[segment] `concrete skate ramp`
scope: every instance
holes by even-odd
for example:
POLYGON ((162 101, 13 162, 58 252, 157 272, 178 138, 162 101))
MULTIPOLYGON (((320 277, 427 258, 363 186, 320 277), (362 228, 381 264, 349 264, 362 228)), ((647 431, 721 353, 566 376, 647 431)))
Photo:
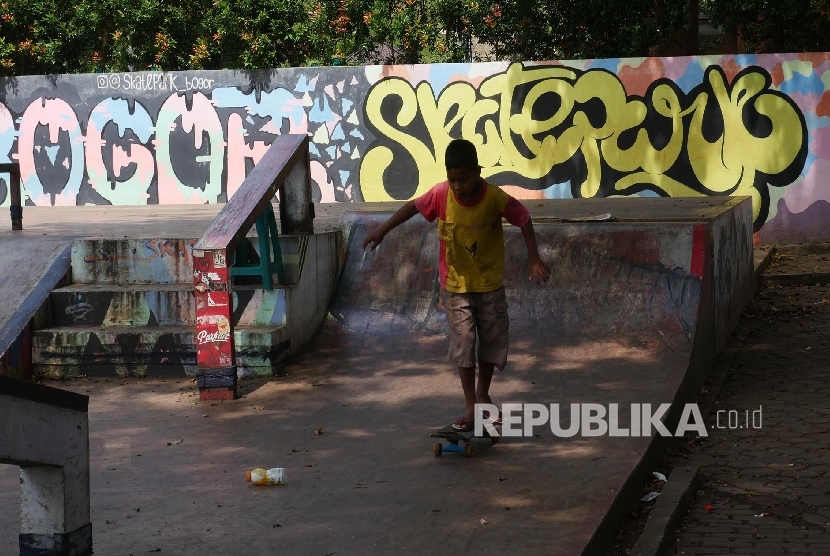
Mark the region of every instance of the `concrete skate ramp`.
MULTIPOLYGON (((416 219, 391 232, 375 252, 364 252, 361 246, 366 235, 390 214, 344 214, 344 266, 320 342, 290 372, 322 382, 328 413, 340 414, 336 426, 358 443, 340 443, 335 455, 350 468, 337 473, 336 486, 313 507, 314 522, 330 527, 322 537, 299 533, 285 538, 287 553, 367 553, 375 548, 384 553, 440 554, 444 553, 601 554, 618 523, 605 517, 628 507, 646 472, 646 453, 652 438, 556 437, 549 427, 538 427, 532 437, 510 438, 470 459, 450 453, 435 459, 428 430, 451 423, 464 407, 457 371, 446 362, 446 318, 439 305, 436 226, 416 219), (337 518, 349 508, 361 508, 355 516, 337 518)), ((509 365, 496 375, 491 393, 495 403, 562 403, 561 425, 568 427, 571 403, 619 404, 619 427, 628 428, 631 403, 663 404, 675 400, 693 355, 707 263, 705 227, 701 224, 595 223, 536 225, 541 255, 553 272, 550 282, 539 286, 527 280, 526 251, 519 229, 506 228, 506 287, 511 323, 509 365)))
POLYGON ((18 232, 12 235, 0 234, 0 297, 3 301, 0 305, 0 356, 4 353, 17 338, 47 298, 49 294, 69 269, 70 263, 69 254, 71 242, 62 238, 57 239, 28 236, 18 232))
MULTIPOLYGON (((510 309, 512 339, 563 345, 594 339, 614 339, 638 345, 657 342, 683 352, 691 346, 700 299, 704 242, 703 235, 695 239, 693 225, 592 223, 551 225, 536 224, 540 254, 552 271, 550 282, 540 285, 528 280, 526 248, 520 230, 509 226, 505 232, 505 286, 510 309)), ((399 334, 403 329, 428 334, 446 334, 446 318, 438 303, 437 226, 415 221, 389 235, 376 252, 363 251, 361 245, 368 232, 381 224, 387 215, 346 215, 347 243, 344 267, 331 313, 353 331, 363 330, 362 334, 399 334)))

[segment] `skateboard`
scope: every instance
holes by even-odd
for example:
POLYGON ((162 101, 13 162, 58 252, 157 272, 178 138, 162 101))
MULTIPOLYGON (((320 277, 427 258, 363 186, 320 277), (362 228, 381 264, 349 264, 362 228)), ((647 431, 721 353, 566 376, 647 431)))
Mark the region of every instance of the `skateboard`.
POLYGON ((489 435, 486 429, 483 432, 483 436, 475 436, 474 431, 468 431, 464 432, 454 429, 451 424, 445 427, 430 433, 430 437, 448 440, 448 444, 443 444, 439 442, 435 443, 433 447, 433 452, 436 457, 440 457, 445 452, 454 452, 463 453, 467 456, 472 456, 474 453, 474 440, 490 440, 493 446, 499 441, 499 437, 489 435), (463 447, 458 444, 463 443, 463 447))

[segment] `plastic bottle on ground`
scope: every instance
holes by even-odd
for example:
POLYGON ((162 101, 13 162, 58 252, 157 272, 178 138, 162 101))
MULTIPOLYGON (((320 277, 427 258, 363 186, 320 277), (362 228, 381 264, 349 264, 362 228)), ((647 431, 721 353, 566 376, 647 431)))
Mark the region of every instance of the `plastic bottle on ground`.
POLYGON ((264 485, 273 484, 280 485, 285 484, 285 468, 275 468, 266 470, 262 468, 258 468, 247 472, 246 473, 246 481, 259 485, 264 485))

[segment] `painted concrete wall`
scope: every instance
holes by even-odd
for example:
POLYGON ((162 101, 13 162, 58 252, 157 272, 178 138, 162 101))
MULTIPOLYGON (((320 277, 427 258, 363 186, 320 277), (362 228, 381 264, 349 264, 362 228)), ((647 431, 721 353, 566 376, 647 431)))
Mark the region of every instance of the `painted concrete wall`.
POLYGON ((713 276, 712 280, 716 350, 718 354, 725 345, 744 308, 757 290, 757 280, 754 274, 754 265, 751 229, 752 207, 748 199, 741 202, 736 198, 735 206, 730 210, 721 214, 711 223, 713 276))
MULTIPOLYGON (((232 71, 41 76, 0 79, 0 162, 19 161, 28 202, 39 205, 216 203, 226 201, 278 133, 310 134, 314 196, 317 201, 376 201, 413 198, 444 177, 443 148, 451 138, 464 136, 478 144, 484 176, 522 198, 545 197, 747 195, 753 198, 753 221, 758 241, 773 242, 830 237, 823 224, 830 211, 830 185, 822 179, 830 170, 830 53, 590 60, 518 64, 499 63, 282 69, 259 72, 232 71)), ((0 175, 0 204, 8 204, 7 179, 0 175)))

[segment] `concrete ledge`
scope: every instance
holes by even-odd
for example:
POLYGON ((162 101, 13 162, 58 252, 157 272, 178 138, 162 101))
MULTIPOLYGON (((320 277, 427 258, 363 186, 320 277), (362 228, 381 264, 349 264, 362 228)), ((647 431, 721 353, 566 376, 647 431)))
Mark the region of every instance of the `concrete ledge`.
MULTIPOLYGON (((759 247, 754 250, 755 266, 755 272, 758 277, 758 287, 773 285, 780 286, 803 285, 825 285, 830 284, 830 272, 786 272, 766 273, 773 256, 780 250, 775 247, 759 247)), ((786 246, 781 249, 790 249, 803 254, 830 253, 830 244, 823 243, 821 244, 809 244, 802 246, 786 246)))
POLYGON ((694 466, 685 466, 674 469, 650 513, 645 526, 640 536, 636 547, 631 553, 637 556, 661 556, 670 544, 672 531, 683 513, 686 506, 693 497, 698 478, 698 468, 694 466))
POLYGON ((88 556, 92 554, 90 508, 88 397, 56 389, 0 377, 0 463, 20 466, 21 522, 19 541, 22 555, 88 556))
POLYGON ((763 246, 754 248, 753 253, 754 257, 755 274, 760 277, 760 276, 768 267, 773 257, 777 250, 774 246, 763 246))
POLYGON ((763 274, 759 276, 759 286, 774 285, 825 285, 830 284, 830 273, 794 273, 792 274, 763 274))
POLYGON ((6 377, 0 376, 0 392, 5 395, 62 408, 83 412, 87 412, 89 399, 87 396, 59 389, 27 382, 6 377))

